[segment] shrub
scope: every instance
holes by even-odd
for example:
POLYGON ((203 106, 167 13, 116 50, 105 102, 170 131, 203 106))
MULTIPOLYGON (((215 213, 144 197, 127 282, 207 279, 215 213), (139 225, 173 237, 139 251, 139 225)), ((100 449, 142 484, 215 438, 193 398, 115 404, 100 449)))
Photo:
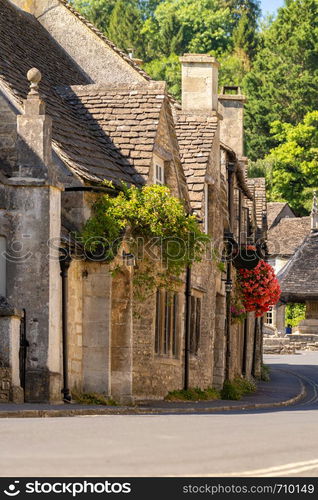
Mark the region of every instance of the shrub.
POLYGON ((243 395, 255 392, 256 386, 253 381, 243 378, 238 377, 231 381, 227 379, 224 383, 223 388, 221 392, 221 398, 225 400, 240 400, 243 395))

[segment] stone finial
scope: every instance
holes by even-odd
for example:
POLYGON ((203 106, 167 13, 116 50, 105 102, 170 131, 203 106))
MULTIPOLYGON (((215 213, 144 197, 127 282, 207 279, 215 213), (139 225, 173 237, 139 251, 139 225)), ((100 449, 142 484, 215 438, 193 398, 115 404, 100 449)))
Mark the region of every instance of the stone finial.
POLYGON ((317 193, 318 192, 314 191, 313 202, 311 214, 311 230, 314 231, 318 231, 318 208, 317 193))
POLYGON ((39 85, 40 80, 41 82, 42 77, 41 72, 36 68, 31 68, 27 73, 27 78, 30 83, 30 88, 29 95, 38 95, 39 85))

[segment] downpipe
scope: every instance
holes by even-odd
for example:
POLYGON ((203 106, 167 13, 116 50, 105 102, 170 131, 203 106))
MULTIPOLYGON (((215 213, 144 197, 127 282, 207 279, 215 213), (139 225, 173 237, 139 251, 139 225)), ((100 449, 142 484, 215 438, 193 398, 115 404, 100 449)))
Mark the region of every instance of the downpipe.
POLYGON ((66 404, 71 402, 71 395, 69 387, 68 359, 69 358, 68 349, 68 273, 72 258, 69 252, 66 249, 62 248, 60 250, 60 255, 59 259, 61 272, 60 273, 62 280, 62 330, 63 372, 63 387, 61 391, 63 395, 63 400, 66 404))

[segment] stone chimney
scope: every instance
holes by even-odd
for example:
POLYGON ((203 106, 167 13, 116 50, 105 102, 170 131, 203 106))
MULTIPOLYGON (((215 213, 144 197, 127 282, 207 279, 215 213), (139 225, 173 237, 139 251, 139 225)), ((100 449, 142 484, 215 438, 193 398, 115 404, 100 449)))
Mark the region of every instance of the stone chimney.
POLYGON ((315 190, 314 195, 312 208, 311 215, 311 231, 313 232, 317 232, 318 230, 318 209, 317 194, 315 190))
POLYGON ((218 109, 218 74, 219 64, 215 58, 211 56, 203 54, 184 54, 180 59, 182 66, 182 111, 186 113, 201 114, 210 114, 217 113, 218 109))
POLYGON ((229 147, 234 150, 239 159, 244 156, 244 147, 243 122, 244 104, 246 100, 245 96, 241 94, 241 90, 239 86, 224 86, 219 97, 219 111, 223 118, 220 130, 220 140, 229 147))

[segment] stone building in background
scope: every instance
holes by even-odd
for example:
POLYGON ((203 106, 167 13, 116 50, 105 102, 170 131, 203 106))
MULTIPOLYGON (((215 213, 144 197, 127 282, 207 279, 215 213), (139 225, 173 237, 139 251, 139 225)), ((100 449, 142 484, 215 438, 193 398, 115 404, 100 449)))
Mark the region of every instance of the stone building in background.
POLYGON ((293 334, 289 336, 290 340, 296 342, 305 342, 313 343, 318 342, 318 240, 318 204, 315 192, 311 216, 306 218, 309 220, 310 228, 302 242, 286 266, 282 269, 278 275, 282 290, 282 300, 286 303, 304 303, 306 306, 306 315, 304 320, 302 320, 293 334))
POLYGON ((63 0, 0 0, 0 110, 2 119, 0 127, 0 232, 1 258, 0 345, 0 398, 32 402, 55 401, 69 397, 69 390, 103 393, 123 402, 163 396, 170 390, 183 388, 187 377, 189 386, 221 387, 226 376, 260 374, 261 324, 251 313, 242 326, 231 324, 230 300, 235 271, 231 262, 220 265, 223 251, 232 237, 241 245, 264 236, 266 205, 263 180, 247 180, 246 175, 247 160, 243 155, 243 98, 238 88, 224 89, 218 97, 218 63, 211 56, 187 54, 182 58, 182 106, 169 96, 164 82, 155 82, 127 55, 117 48, 63 0), (113 278, 108 263, 84 257, 72 234, 80 231, 91 214, 91 204, 106 188, 101 183, 106 179, 119 189, 122 181, 140 187, 146 184, 167 184, 173 196, 183 200, 186 210, 195 212, 215 244, 213 257, 195 265, 185 275, 173 300, 167 300, 167 293, 160 289, 142 305, 136 303, 133 292, 134 263, 124 244, 115 259, 121 270, 113 278))
MULTIPOLYGON (((267 203, 268 225, 268 242, 269 262, 274 269, 277 275, 282 274, 297 250, 299 248, 310 231, 311 225, 311 221, 310 217, 296 217, 287 203, 273 202, 267 203)), ((282 300, 268 312, 265 318, 265 332, 271 334, 277 334, 275 333, 285 334, 286 327, 285 315, 286 305, 282 296, 282 300)))

